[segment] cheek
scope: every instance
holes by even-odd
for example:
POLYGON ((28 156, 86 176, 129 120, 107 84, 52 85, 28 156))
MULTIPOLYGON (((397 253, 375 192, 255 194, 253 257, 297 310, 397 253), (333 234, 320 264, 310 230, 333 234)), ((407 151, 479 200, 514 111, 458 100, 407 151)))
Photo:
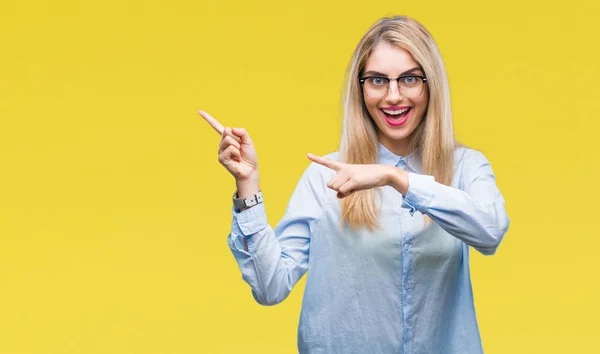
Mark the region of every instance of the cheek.
POLYGON ((425 116, 425 113, 427 109, 428 101, 427 97, 425 97, 421 100, 417 101, 413 99, 413 103, 416 109, 415 110, 416 116, 413 116, 412 122, 410 126, 409 125, 409 129, 411 132, 415 130, 423 120, 425 116))
POLYGON ((428 106, 429 100, 429 94, 428 89, 426 89, 422 96, 422 99, 420 103, 422 107, 423 110, 426 110, 428 106))
POLYGON ((377 99, 373 99, 368 97, 365 97, 365 104, 367 108, 367 109, 372 116, 376 115, 376 114, 378 110, 377 106, 379 101, 377 99))
POLYGON ((415 104, 418 108, 419 113, 422 115, 424 115, 428 107, 429 100, 427 95, 424 95, 420 100, 416 101, 414 101, 415 104))

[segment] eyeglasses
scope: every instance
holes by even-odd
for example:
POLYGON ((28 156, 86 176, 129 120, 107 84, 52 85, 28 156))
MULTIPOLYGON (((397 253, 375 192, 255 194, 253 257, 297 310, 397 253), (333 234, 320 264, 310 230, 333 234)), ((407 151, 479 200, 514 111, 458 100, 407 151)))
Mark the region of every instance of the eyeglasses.
POLYGON ((409 98, 418 97, 422 92, 427 80, 426 76, 410 75, 402 75, 396 78, 391 78, 379 76, 372 76, 360 78, 359 81, 362 86, 364 91, 367 96, 375 98, 380 98, 387 95, 389 88, 390 81, 397 81, 399 92, 402 96, 409 98))

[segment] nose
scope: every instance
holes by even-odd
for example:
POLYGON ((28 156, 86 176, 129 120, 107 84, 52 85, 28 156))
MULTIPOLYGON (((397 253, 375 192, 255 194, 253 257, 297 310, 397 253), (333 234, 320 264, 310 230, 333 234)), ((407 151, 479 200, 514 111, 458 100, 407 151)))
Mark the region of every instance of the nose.
POLYGON ((400 91, 399 86, 396 81, 390 81, 389 84, 388 91, 386 96, 386 100, 390 105, 394 105, 402 101, 404 97, 403 97, 401 92, 400 91))

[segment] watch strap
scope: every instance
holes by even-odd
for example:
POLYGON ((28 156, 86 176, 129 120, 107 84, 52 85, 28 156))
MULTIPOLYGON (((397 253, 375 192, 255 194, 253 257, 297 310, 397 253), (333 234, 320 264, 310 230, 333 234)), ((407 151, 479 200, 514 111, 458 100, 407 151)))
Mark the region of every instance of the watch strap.
POLYGON ((263 202, 264 201, 264 197, 263 196, 262 191, 260 191, 250 196, 243 198, 237 198, 238 192, 237 194, 237 190, 234 194, 233 199, 233 203, 235 208, 239 210, 251 207, 263 202))

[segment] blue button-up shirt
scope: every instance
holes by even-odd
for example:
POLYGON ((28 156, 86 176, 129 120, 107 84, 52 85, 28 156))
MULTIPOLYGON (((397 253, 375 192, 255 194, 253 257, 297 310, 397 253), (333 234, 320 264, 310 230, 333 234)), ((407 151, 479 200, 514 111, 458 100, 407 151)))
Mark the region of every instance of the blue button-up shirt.
MULTIPOLYGON (((408 170, 409 189, 405 197, 390 186, 376 188, 376 198, 382 229, 375 231, 341 228, 340 204, 335 192, 326 186, 336 172, 313 162, 303 174, 290 200, 284 216, 274 229, 268 224, 263 203, 240 212, 233 209, 233 221, 228 243, 241 270, 243 279, 248 283, 257 302, 264 305, 272 305, 283 301, 300 278, 308 272, 298 332, 298 348, 301 353, 423 353, 466 354, 483 352, 475 311, 469 268, 469 252, 474 249, 486 255, 494 254, 507 230, 509 223, 503 198, 495 183, 495 177, 489 162, 480 152, 462 147, 455 151, 453 185, 446 186, 436 182, 433 177, 421 174, 418 162, 394 154, 379 143, 379 163, 408 170), (424 215, 429 216, 434 222, 424 223, 424 215), (249 250, 244 248, 244 237, 249 250)), ((331 153, 327 157, 338 161, 338 153, 331 153)))

